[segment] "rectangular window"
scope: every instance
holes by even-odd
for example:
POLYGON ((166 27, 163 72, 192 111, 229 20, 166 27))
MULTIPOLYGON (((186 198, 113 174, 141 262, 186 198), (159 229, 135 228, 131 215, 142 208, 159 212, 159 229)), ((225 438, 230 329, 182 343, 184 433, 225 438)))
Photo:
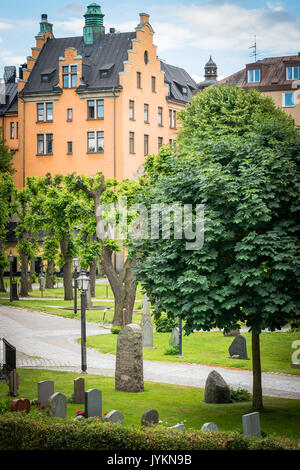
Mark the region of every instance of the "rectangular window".
POLYGON ((176 111, 174 110, 169 110, 169 127, 175 129, 176 129, 176 111))
POLYGON ((151 79, 152 92, 156 92, 156 77, 154 76, 152 76, 151 79))
POLYGON ((291 66, 286 68, 286 80, 298 80, 299 78, 299 66, 291 66))
POLYGON ((134 153, 134 132, 129 132, 129 153, 134 153))
POLYGON ((144 122, 148 123, 149 121, 149 106, 148 104, 144 104, 144 122))
POLYGON ((94 132, 88 132, 88 152, 91 153, 95 153, 96 149, 95 134, 94 132))
POLYGON ((72 121, 73 119, 73 112, 72 108, 68 108, 67 111, 67 121, 72 121))
POLYGON ((248 70, 248 82, 251 83, 255 83, 260 82, 260 69, 250 69, 252 70, 248 70))
POLYGON ((163 109, 162 107, 158 107, 158 125, 161 126, 163 125, 163 109))
POLYGON ((18 140, 19 134, 19 125, 17 121, 16 126, 16 137, 18 140))
POLYGON ((104 152, 104 131, 98 131, 97 134, 97 151, 100 152, 104 152))
POLYGON ((77 74, 71 74, 71 86, 72 88, 76 88, 77 86, 77 74))
POLYGON ((39 155, 43 155, 52 154, 53 152, 53 134, 38 134, 37 137, 37 152, 39 155))
POLYGON ((37 106, 37 121, 39 122, 44 121, 44 103, 38 103, 37 106))
POLYGON ((10 138, 13 139, 15 138, 15 124, 16 123, 12 122, 10 124, 10 138))
POLYGON ((103 153, 104 151, 104 131, 98 131, 94 132, 89 132, 87 133, 88 141, 88 153, 103 153))
POLYGON ((91 102, 90 100, 87 102, 88 106, 88 119, 94 119, 95 117, 95 102, 92 100, 91 102))
POLYGON ((137 88, 141 88, 141 73, 139 72, 137 72, 137 88))
POLYGON ((67 154, 72 154, 73 152, 73 143, 72 141, 68 141, 67 144, 67 154))
POLYGON ((46 121, 53 121, 53 103, 46 103, 46 121))
POLYGON ((77 66, 75 65, 71 65, 73 66, 64 66, 62 67, 63 77, 63 87, 66 88, 76 88, 77 86, 77 66))
POLYGON ((134 120, 134 102, 133 100, 129 100, 129 118, 130 120, 134 120))
POLYGON ((144 156, 147 156, 149 152, 149 135, 144 135, 144 156))
POLYGON ((74 65, 72 66, 71 67, 71 73, 76 73, 77 75, 77 67, 78 66, 74 65))
POLYGON ((63 88, 67 88, 71 87, 69 85, 70 82, 69 81, 69 75, 63 75, 63 88))
POLYGON ((283 93, 282 106, 285 107, 293 107, 295 106, 294 93, 295 92, 285 92, 287 93, 283 93))
POLYGON ((104 117, 104 100, 97 100, 97 118, 99 119, 103 119, 104 117))
POLYGON ((160 150, 160 149, 163 144, 163 138, 162 137, 158 137, 158 150, 160 150))

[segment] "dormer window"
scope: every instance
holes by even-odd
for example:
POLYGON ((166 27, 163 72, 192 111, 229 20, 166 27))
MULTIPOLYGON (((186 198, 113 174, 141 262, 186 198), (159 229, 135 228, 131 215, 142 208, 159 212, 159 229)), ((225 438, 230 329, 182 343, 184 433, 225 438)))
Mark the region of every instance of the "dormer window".
POLYGON ((260 76, 261 74, 260 69, 251 69, 249 70, 248 71, 248 83, 257 83, 261 81, 261 77, 260 76))
POLYGON ((77 65, 73 65, 69 66, 64 66, 62 67, 63 77, 63 88, 76 88, 77 86, 77 65))
POLYGON ((54 68, 50 68, 43 70, 41 73, 41 81, 44 83, 49 83, 51 80, 56 69, 54 68))
POLYGON ((114 66, 114 64, 104 64, 100 69, 100 77, 101 79, 109 77, 114 66))
POLYGON ((182 93, 183 95, 187 95, 188 91, 187 92, 187 87, 183 86, 182 89, 182 93))
POLYGON ((286 67, 286 80, 299 80, 299 66, 289 66, 291 67, 286 67))

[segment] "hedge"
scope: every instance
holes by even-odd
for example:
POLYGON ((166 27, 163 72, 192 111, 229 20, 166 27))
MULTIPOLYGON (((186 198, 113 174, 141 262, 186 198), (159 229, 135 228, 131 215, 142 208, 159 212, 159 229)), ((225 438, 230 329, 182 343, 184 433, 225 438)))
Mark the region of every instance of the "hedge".
POLYGON ((145 450, 254 450, 270 450, 297 449, 297 443, 290 440, 281 440, 269 437, 261 438, 250 437, 235 433, 219 433, 196 431, 175 432, 160 425, 145 427, 124 427, 119 424, 106 423, 94 418, 72 421, 67 422, 61 419, 45 417, 41 419, 33 419, 28 415, 21 413, 8 413, 0 417, 0 450, 130 450, 136 451, 145 450))

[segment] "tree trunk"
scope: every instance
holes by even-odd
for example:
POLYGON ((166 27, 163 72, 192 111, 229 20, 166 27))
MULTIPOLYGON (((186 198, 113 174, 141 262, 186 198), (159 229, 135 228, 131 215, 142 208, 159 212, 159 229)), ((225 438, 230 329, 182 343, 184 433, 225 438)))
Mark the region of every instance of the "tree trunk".
POLYGON ((46 285, 45 283, 46 289, 53 289, 54 287, 54 262, 53 260, 49 260, 47 261, 46 276, 46 285))
POLYGON ((263 398, 262 394, 261 371, 260 347, 260 335, 258 334, 252 333, 252 349, 253 371, 253 401, 252 405, 253 411, 259 411, 263 410, 263 398))
POLYGON ((63 267, 63 274, 64 296, 64 300, 73 300, 73 296, 72 275, 72 258, 69 254, 69 239, 62 239, 60 242, 61 253, 65 263, 63 267))
POLYGON ((31 292, 32 292, 33 276, 35 273, 35 263, 34 261, 30 261, 30 273, 28 277, 28 291, 31 292))
POLYGON ((21 252, 21 283, 20 296, 23 297, 27 297, 29 292, 28 287, 28 261, 29 263, 28 256, 23 252, 21 252))
POLYGON ((91 286, 90 283, 87 291, 86 294, 86 308, 88 309, 92 307, 93 306, 91 298, 91 286))
POLYGON ((95 291, 96 279, 96 275, 97 259, 95 258, 91 264, 90 267, 90 283, 91 297, 95 297, 95 291))
POLYGON ((4 283, 4 269, 2 268, 0 268, 0 292, 6 292, 5 286, 4 283))

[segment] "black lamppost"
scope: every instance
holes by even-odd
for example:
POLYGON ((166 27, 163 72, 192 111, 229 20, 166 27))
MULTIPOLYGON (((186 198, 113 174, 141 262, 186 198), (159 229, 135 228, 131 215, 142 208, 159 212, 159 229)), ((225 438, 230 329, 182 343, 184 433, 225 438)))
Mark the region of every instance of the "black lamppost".
POLYGON ((76 258, 73 258, 74 276, 74 314, 77 314, 77 273, 78 275, 77 269, 79 266, 80 262, 79 258, 75 257, 76 258))
POLYGON ((82 269, 79 276, 78 275, 77 282, 78 288, 81 292, 81 369, 82 373, 86 373, 87 368, 86 347, 86 292, 88 289, 90 280, 83 269, 82 269))
POLYGON ((13 257, 12 253, 11 251, 8 257, 8 260, 10 264, 10 302, 14 301, 13 300, 13 296, 12 281, 13 274, 12 271, 12 264, 14 260, 14 255, 13 257))
POLYGON ((179 318, 179 352, 178 357, 184 357, 182 353, 182 320, 183 319, 179 318))

